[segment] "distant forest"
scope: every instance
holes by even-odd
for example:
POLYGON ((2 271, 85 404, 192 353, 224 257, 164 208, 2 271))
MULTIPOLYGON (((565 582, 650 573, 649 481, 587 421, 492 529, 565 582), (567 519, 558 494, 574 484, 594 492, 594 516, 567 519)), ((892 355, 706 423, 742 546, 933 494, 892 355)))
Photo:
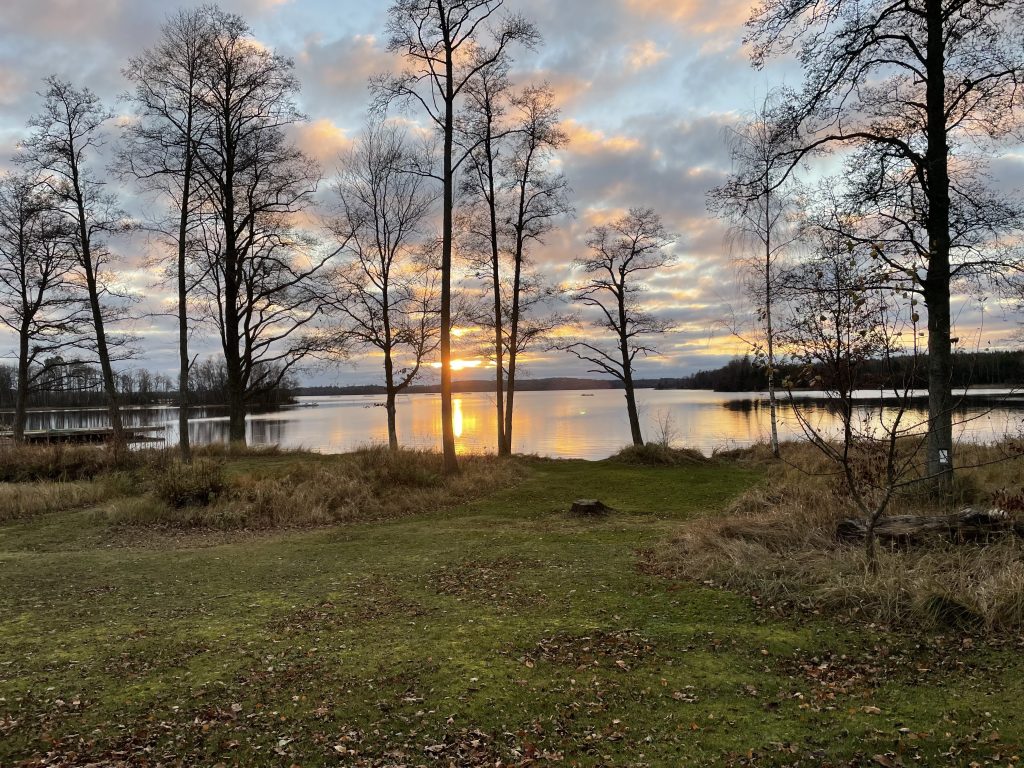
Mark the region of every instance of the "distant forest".
MULTIPOLYGON (((955 388, 974 387, 1008 387, 1024 385, 1024 350, 953 354, 951 385, 955 388)), ((767 369, 748 355, 734 359, 719 369, 701 371, 684 378, 659 380, 655 386, 662 389, 700 389, 728 392, 760 391, 768 388, 767 369)), ((909 356, 897 357, 886 363, 879 360, 870 360, 863 363, 863 387, 870 388, 901 386, 910 373, 910 366, 916 365, 915 387, 927 388, 928 355, 921 355, 915 359, 909 356)), ((799 381, 802 365, 780 364, 777 381, 782 382, 789 378, 799 381)))
MULTIPOLYGON (((689 376, 676 378, 637 379, 634 383, 637 389, 693 389, 729 392, 762 391, 768 389, 767 372, 750 355, 735 358, 720 368, 700 371, 689 376)), ((1003 387, 1024 386, 1024 350, 954 354, 953 388, 972 387, 1003 387)), ((619 380, 584 378, 553 377, 517 381, 517 391, 593 390, 598 389, 624 389, 619 380)), ((893 385, 903 381, 915 360, 908 356, 895 358, 888 364, 873 360, 864 363, 865 387, 872 388, 893 385), (890 364, 895 375, 887 381, 886 366, 890 364)), ((383 395, 387 389, 382 385, 297 387, 292 392, 298 396, 383 395)), ((491 392, 495 384, 490 380, 474 379, 453 382, 453 390, 460 393, 491 392)), ((917 385, 923 389, 926 385, 927 355, 917 357, 917 385)), ((779 382, 789 377, 798 379, 802 366, 783 364, 779 370, 779 382)), ((411 394, 436 393, 440 391, 439 383, 410 386, 406 391, 411 394)))
MULTIPOLYGON (((102 374, 98 366, 83 362, 51 358, 40 366, 28 399, 29 407, 78 407, 105 406, 107 401, 102 374)), ((116 373, 115 381, 120 403, 125 406, 178 404, 178 388, 176 378, 144 369, 137 369, 116 373)), ((193 363, 189 375, 190 403, 194 405, 224 405, 227 401, 227 374, 223 362, 212 359, 193 363)), ((279 385, 253 391, 250 405, 256 408, 265 408, 292 402, 295 382, 286 376, 279 385)), ((17 370, 14 366, 0 365, 0 409, 14 408, 17 387, 17 370)))

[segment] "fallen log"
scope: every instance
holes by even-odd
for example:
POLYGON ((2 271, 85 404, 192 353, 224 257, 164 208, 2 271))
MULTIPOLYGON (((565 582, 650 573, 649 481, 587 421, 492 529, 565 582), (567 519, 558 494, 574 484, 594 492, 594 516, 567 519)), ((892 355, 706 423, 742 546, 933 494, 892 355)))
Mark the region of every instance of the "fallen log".
MULTIPOLYGON (((982 542, 1009 536, 1024 537, 1024 523, 1015 519, 1004 511, 998 509, 982 510, 968 508, 954 514, 931 516, 888 516, 880 518, 874 530, 877 541, 905 545, 911 545, 927 539, 944 539, 958 543, 982 542)), ((836 534, 840 541, 862 540, 867 536, 868 522, 861 519, 845 519, 838 524, 836 534)))
POLYGON ((598 500, 590 499, 579 499, 574 501, 570 510, 572 514, 583 516, 603 516, 614 512, 614 510, 598 500))

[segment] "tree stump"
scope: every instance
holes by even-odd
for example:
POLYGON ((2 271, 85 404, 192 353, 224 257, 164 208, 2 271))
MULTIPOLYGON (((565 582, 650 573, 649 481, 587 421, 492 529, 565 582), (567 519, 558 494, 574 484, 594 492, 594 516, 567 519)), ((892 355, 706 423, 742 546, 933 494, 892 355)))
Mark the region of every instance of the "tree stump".
POLYGON ((578 499, 573 502, 570 513, 580 516, 591 517, 604 516, 616 511, 600 501, 595 499, 578 499))
MULTIPOLYGON (((953 514, 930 516, 899 516, 883 517, 877 522, 874 533, 877 541, 905 545, 912 545, 927 539, 939 538, 958 543, 986 541, 1007 536, 1024 537, 1024 523, 1018 521, 1003 511, 996 509, 986 511, 969 508, 953 514)), ((847 541, 865 538, 868 526, 866 521, 858 519, 846 519, 838 524, 836 534, 838 539, 847 541)))

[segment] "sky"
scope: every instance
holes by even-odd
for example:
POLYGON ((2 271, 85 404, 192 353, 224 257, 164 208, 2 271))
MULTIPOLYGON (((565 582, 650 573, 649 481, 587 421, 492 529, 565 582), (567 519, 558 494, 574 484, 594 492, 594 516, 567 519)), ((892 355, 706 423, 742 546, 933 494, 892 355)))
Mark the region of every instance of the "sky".
MULTIPOLYGON (((661 354, 638 364, 640 377, 678 376, 722 364, 744 348, 727 330, 727 320, 741 303, 724 224, 706 211, 706 192, 723 181, 731 168, 724 132, 776 85, 798 85, 801 74, 791 61, 775 62, 759 72, 751 68, 742 41, 749 0, 506 0, 506 7, 534 21, 544 38, 536 51, 515 51, 517 82, 546 81, 554 88, 570 142, 560 159, 573 191, 574 214, 533 256, 546 274, 557 283, 570 278, 569 263, 585 252, 586 229, 634 206, 655 208, 675 236, 675 265, 651 280, 645 301, 674 318, 677 329, 659 342, 661 354)), ((121 71, 129 58, 154 42, 170 5, 164 0, 4 0, 0 21, 0 166, 12 154, 29 116, 38 108, 41 79, 52 73, 94 90, 115 112, 129 109, 117 99, 127 88, 121 71)), ((221 0, 222 8, 244 15, 262 43, 292 58, 303 89, 298 99, 310 122, 295 128, 294 139, 330 173, 365 121, 370 75, 396 67, 395 58, 384 49, 388 0, 221 0)), ((145 309, 158 311, 171 297, 145 263, 154 246, 139 237, 117 245, 124 280, 142 294, 145 309)), ((135 324, 144 354, 131 365, 172 373, 177 359, 175 319, 151 316, 135 324)), ((359 354, 342 366, 310 369, 303 378, 310 383, 365 383, 380 379, 378 359, 359 354)), ((1005 344, 1011 335, 1011 319, 987 308, 982 331, 977 305, 965 300, 960 309, 961 328, 987 343, 1005 344)), ((562 353, 537 353, 525 359, 525 376, 586 376, 586 365, 562 353)), ((216 351, 209 333, 193 342, 200 355, 216 351)), ((1024 179, 1022 158, 1016 157, 1005 175, 1024 179)))

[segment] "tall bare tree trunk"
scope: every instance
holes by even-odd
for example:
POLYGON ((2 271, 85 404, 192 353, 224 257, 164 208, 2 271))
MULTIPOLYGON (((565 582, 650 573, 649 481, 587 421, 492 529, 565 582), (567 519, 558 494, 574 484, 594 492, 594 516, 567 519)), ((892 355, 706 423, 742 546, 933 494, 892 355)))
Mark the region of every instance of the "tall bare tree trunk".
POLYGON ((949 150, 946 123, 945 43, 943 25, 943 4, 941 0, 927 0, 928 27, 927 64, 927 81, 928 144, 926 156, 928 172, 928 233, 930 241, 930 253, 927 277, 924 282, 924 300, 928 315, 928 352, 929 428, 926 448, 928 476, 935 478, 936 490, 946 490, 952 479, 953 469, 952 408, 951 376, 952 372, 950 286, 950 183, 948 165, 949 150))
POLYGON ((500 277, 500 255, 498 237, 492 149, 489 134, 486 149, 488 165, 488 181, 490 189, 489 207, 491 235, 492 280, 493 284, 496 376, 495 387, 496 409, 496 435, 499 455, 506 455, 507 428, 505 423, 504 376, 504 351, 502 303, 500 277))
POLYGON ((96 346, 104 387, 108 402, 108 411, 115 453, 119 454, 126 446, 117 390, 107 342, 105 326, 91 249, 90 237, 87 229, 84 197, 81 188, 77 164, 72 163, 71 171, 78 216, 78 235, 80 250, 81 263, 85 271, 87 293, 94 327, 96 346))
MULTIPOLYGON (((454 172, 453 161, 455 97, 453 80, 454 74, 454 65, 451 54, 452 46, 448 28, 442 24, 445 50, 448 51, 445 62, 445 101, 443 167, 443 217, 441 283, 441 315, 440 319, 442 442, 445 473, 450 474, 457 473, 459 469, 455 441, 451 359, 453 215, 454 211, 454 172)), ((446 18, 443 0, 436 0, 440 19, 446 18)))
MULTIPOLYGON (((191 146, 186 151, 186 159, 184 172, 178 242, 177 282, 178 298, 179 334, 179 448, 183 462, 191 461, 191 447, 189 431, 189 375, 190 361, 188 347, 187 267, 187 250, 188 224, 193 164, 193 156, 191 146)), ((191 137, 192 128, 190 115, 186 134, 191 137)))
POLYGON ((768 380, 770 413, 771 447, 774 457, 779 459, 780 455, 777 421, 777 401, 775 383, 775 359, 773 317, 772 266, 772 233, 770 199, 771 191, 769 187, 765 193, 765 315, 768 362, 768 380))

